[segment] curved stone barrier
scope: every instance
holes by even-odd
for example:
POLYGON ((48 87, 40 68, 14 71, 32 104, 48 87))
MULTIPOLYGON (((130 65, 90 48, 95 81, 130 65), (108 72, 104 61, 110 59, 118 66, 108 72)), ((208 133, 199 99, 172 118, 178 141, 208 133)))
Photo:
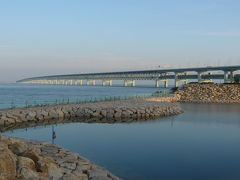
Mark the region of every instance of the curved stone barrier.
POLYGON ((47 142, 36 141, 10 137, 0 136, 0 180, 13 180, 17 179, 26 180, 101 180, 121 180, 106 170, 94 164, 88 160, 82 157, 78 154, 70 152, 70 151, 47 142))
MULTIPOLYGON (((49 179, 54 180, 60 179, 61 180, 119 180, 119 178, 114 175, 77 154, 52 144, 45 142, 36 141, 17 138, 12 138, 4 136, 0 136, 0 180, 24 179, 29 180, 45 180, 49 179)), ((29 108, 7 109, 0 111, 0 132, 11 130, 18 128, 38 125, 69 122, 85 122, 89 123, 96 122, 107 123, 126 122, 143 121, 150 119, 179 114, 183 112, 183 111, 178 105, 166 102, 147 101, 144 99, 131 99, 127 100, 109 101, 90 103, 69 104, 61 105, 53 105, 29 108)))
POLYGON ((41 122, 55 120, 60 119, 64 119, 77 118, 85 120, 87 122, 89 118, 94 119, 98 122, 104 121, 108 122, 109 121, 123 122, 129 119, 149 119, 166 116, 174 115, 182 113, 183 111, 178 105, 166 102, 147 101, 143 99, 132 99, 128 100, 109 101, 90 103, 69 104, 61 105, 53 105, 37 107, 27 108, 12 109, 0 110, 0 127, 10 127, 18 124, 32 122, 41 122))

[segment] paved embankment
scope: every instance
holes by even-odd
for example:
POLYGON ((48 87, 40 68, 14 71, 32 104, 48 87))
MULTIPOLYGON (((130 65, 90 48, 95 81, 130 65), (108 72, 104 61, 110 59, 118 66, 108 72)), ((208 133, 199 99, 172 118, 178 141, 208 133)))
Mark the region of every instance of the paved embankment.
POLYGON ((0 136, 0 180, 50 180, 90 180, 121 180, 109 172, 98 166, 89 161, 78 154, 70 152, 70 151, 52 144, 45 142, 9 137, 4 136, 0 136))
POLYGON ((227 104, 232 103, 232 104, 236 103, 240 103, 240 84, 188 84, 184 86, 183 87, 183 88, 177 91, 171 96, 167 97, 153 98, 148 98, 148 100, 154 101, 161 101, 159 102, 165 101, 170 102, 191 103, 216 103, 227 104))
POLYGON ((77 118, 85 120, 87 123, 89 118, 92 118, 99 122, 105 122, 109 121, 122 122, 128 121, 128 119, 147 119, 160 117, 174 115, 182 113, 183 111, 179 106, 174 104, 165 102, 161 102, 147 101, 143 99, 131 99, 127 100, 107 101, 102 102, 73 104, 57 105, 27 108, 0 110, 0 127, 9 127, 19 123, 34 122, 49 121, 59 119, 64 119, 77 118))

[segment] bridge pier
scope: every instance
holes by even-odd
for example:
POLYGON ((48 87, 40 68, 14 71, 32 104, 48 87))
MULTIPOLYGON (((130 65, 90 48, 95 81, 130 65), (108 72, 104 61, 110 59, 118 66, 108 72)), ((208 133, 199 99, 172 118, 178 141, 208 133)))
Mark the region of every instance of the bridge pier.
POLYGON ((179 80, 180 82, 178 75, 179 77, 179 73, 175 73, 175 87, 179 87, 179 80))
POLYGON ((103 80, 102 82, 102 86, 107 86, 105 85, 112 86, 112 80, 103 80))
POLYGON ((69 81, 68 80, 64 80, 64 85, 68 85, 69 83, 69 81))
POLYGON ((184 78, 185 79, 181 78, 180 80, 179 76, 183 74, 186 78, 187 74, 187 72, 180 72, 182 73, 175 72, 175 87, 179 87, 179 82, 182 82, 180 81, 184 82, 185 86, 188 82, 188 79, 184 78))
POLYGON ((234 72, 232 71, 224 71, 224 83, 233 83, 234 81, 234 72))
MULTIPOLYGON (((207 72, 208 71, 204 71, 204 73, 202 70, 201 72, 197 72, 198 74, 198 83, 209 82, 213 82, 213 80, 211 79, 203 79, 202 76, 203 74, 207 72)), ((210 75, 211 75, 211 72, 207 73, 210 75)))
POLYGON ((136 81, 134 80, 124 80, 124 86, 127 87, 130 83, 131 87, 135 87, 136 85, 136 81))
POLYGON ((161 80, 157 79, 156 81, 155 79, 155 87, 159 88, 160 86, 160 82, 164 82, 164 88, 168 88, 168 80, 167 79, 165 80, 161 80))
POLYGON ((160 81, 159 80, 155 80, 155 87, 158 88, 160 87, 160 81))
POLYGON ((95 86, 96 84, 96 80, 87 80, 87 84, 88 86, 92 85, 95 86))
POLYGON ((197 72, 198 74, 198 82, 199 84, 202 80, 202 73, 204 72, 197 72))
POLYGON ((82 87, 83 83, 83 80, 77 80, 76 83, 77 81, 77 85, 81 85, 82 87))
POLYGON ((74 80, 74 85, 77 86, 78 85, 78 81, 76 80, 74 80))

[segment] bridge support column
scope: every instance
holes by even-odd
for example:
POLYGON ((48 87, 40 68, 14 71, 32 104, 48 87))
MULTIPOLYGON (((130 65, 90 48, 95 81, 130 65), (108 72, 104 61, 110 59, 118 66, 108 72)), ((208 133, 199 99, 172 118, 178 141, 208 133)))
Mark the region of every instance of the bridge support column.
POLYGON ((83 83, 83 80, 79 80, 77 81, 79 86, 80 84, 82 87, 83 83))
POLYGON ((155 87, 159 88, 160 86, 160 82, 164 82, 164 88, 168 88, 168 80, 166 79, 161 80, 157 79, 155 82, 155 87))
POLYGON ((234 72, 232 71, 224 71, 224 83, 233 83, 234 81, 234 72))
POLYGON ((182 80, 185 86, 188 82, 188 80, 187 79, 183 80, 182 80))
POLYGON ((158 88, 160 87, 160 83, 159 80, 155 80, 155 87, 158 88))
POLYGON ((96 80, 87 80, 87 84, 88 86, 91 85, 95 86, 96 84, 96 80))
POLYGON ((201 83, 203 81, 202 76, 203 72, 198 72, 198 83, 201 83))
POLYGON ((77 84, 77 80, 74 80, 73 83, 76 87, 77 84))
POLYGON ((165 88, 168 88, 168 80, 165 80, 165 88))
POLYGON ((178 79, 179 73, 175 73, 175 87, 179 87, 179 77, 178 79))
POLYGON ((136 85, 136 81, 134 80, 124 80, 124 86, 127 87, 130 83, 131 87, 135 87, 136 85))
MULTIPOLYGON (((203 72, 197 72, 198 74, 198 83, 209 82, 213 82, 213 79, 212 81, 211 77, 208 78, 210 79, 203 79, 202 75, 203 77, 203 73, 207 73, 207 71, 203 72)), ((208 75, 210 76, 211 74, 211 72, 209 72, 208 75)))
POLYGON ((175 76, 175 87, 179 87, 179 82, 181 82, 181 81, 185 83, 183 84, 187 84, 188 82, 187 76, 187 72, 184 72, 178 73, 176 71, 175 76), (182 77, 178 77, 181 75, 182 75, 182 77))
POLYGON ((112 80, 103 80, 102 82, 102 86, 107 86, 105 85, 112 86, 112 80))

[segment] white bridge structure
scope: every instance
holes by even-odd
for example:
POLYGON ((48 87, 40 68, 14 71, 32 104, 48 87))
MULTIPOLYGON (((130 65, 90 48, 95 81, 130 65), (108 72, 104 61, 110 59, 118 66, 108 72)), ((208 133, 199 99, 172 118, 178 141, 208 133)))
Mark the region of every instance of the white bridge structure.
POLYGON ((240 75, 238 71, 240 71, 240 66, 223 66, 215 67, 210 66, 206 67, 186 68, 148 70, 136 71, 111 72, 95 73, 89 73, 81 74, 83 73, 75 74, 57 75, 47 76, 35 77, 24 79, 17 81, 17 83, 34 84, 51 84, 74 85, 97 85, 96 81, 101 81, 103 86, 113 86, 113 80, 122 80, 124 86, 136 86, 136 80, 151 80, 155 81, 155 87, 160 87, 160 83, 163 82, 165 87, 167 89, 169 80, 173 80, 175 87, 178 87, 180 82, 187 84, 191 80, 195 80, 200 83, 205 82, 213 82, 213 80, 222 80, 226 83, 239 83, 240 75))

